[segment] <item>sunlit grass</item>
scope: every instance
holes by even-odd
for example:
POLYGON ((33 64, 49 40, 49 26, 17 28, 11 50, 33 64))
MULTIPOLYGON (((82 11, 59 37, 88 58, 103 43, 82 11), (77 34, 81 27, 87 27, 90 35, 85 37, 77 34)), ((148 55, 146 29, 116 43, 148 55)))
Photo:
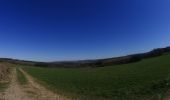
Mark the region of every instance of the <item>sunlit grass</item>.
POLYGON ((23 67, 23 69, 36 78, 45 83, 49 87, 53 90, 75 98, 82 98, 79 100, 135 100, 145 100, 146 98, 153 99, 157 98, 157 95, 163 94, 169 89, 170 79, 169 80, 170 74, 170 55, 164 55, 162 56, 143 60, 139 62, 128 64, 113 66, 106 67, 100 68, 81 68, 75 69, 77 68, 71 69, 57 69, 30 67, 23 67))

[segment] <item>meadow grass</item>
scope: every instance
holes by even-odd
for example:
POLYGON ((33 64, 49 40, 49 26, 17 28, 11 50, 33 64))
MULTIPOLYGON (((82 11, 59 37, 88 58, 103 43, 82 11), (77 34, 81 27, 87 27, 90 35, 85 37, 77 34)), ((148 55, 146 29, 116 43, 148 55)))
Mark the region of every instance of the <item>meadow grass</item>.
POLYGON ((19 83, 19 84, 23 85, 27 84, 28 81, 25 76, 19 69, 20 68, 16 68, 17 74, 17 79, 19 83))
POLYGON ((34 77, 43 82, 51 89, 60 93, 62 93, 75 99, 75 98, 79 98, 81 100, 155 100, 162 95, 169 89, 170 85, 170 55, 164 55, 162 56, 153 58, 145 59, 139 62, 128 64, 118 65, 114 66, 110 66, 98 68, 71 68, 73 69, 57 68, 55 69, 34 67, 22 66, 22 68, 34 77))

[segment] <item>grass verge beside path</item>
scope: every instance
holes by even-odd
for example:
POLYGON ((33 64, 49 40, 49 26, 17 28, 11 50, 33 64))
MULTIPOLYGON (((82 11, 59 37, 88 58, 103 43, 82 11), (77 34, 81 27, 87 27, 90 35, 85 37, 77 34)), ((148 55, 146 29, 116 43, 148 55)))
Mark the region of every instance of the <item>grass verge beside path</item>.
POLYGON ((16 68, 17 74, 17 78, 18 82, 22 85, 26 85, 28 82, 28 81, 25 76, 20 70, 19 68, 16 68))

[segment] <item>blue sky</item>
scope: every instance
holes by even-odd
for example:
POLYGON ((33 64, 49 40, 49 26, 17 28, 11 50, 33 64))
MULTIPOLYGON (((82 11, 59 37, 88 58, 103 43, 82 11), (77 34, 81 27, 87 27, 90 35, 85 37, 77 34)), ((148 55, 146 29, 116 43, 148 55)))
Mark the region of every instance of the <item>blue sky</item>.
POLYGON ((103 58, 112 57, 141 52, 145 52, 154 48, 168 46, 170 46, 170 0, 2 0, 0 3, 0 47, 0 57, 8 57, 27 60, 46 61, 76 60, 83 59, 88 59, 103 58))

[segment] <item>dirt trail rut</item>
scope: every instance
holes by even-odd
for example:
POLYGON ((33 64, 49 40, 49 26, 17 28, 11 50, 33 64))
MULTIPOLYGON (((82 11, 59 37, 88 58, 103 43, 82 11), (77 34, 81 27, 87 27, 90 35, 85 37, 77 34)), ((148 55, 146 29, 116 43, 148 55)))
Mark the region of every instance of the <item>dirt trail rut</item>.
POLYGON ((26 77, 28 81, 28 84, 23 86, 20 85, 17 81, 16 69, 14 69, 14 71, 12 73, 12 77, 11 77, 12 79, 8 89, 6 90, 4 98, 1 100, 70 100, 63 96, 61 96, 57 94, 50 91, 41 85, 36 82, 35 79, 34 79, 23 70, 21 69, 19 69, 26 77))
POLYGON ((6 100, 32 100, 26 96, 26 95, 22 90, 17 81, 16 70, 17 69, 14 69, 11 74, 11 79, 12 79, 8 89, 6 90, 5 95, 3 99, 6 100))

